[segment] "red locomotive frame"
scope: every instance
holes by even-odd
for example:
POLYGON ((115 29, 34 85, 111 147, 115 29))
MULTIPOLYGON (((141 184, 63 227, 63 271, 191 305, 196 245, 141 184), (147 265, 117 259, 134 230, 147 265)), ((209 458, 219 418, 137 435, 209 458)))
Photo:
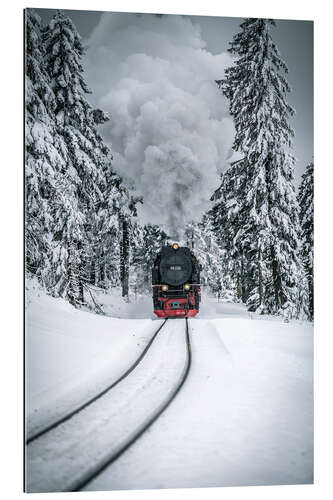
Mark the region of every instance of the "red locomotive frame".
POLYGON ((190 290, 186 291, 182 289, 174 290, 163 292, 162 285, 153 285, 153 297, 157 300, 160 305, 160 308, 154 307, 154 313, 160 318, 193 317, 197 315, 199 311, 199 303, 201 296, 200 284, 190 284, 190 290), (176 302, 177 307, 174 306, 176 302))

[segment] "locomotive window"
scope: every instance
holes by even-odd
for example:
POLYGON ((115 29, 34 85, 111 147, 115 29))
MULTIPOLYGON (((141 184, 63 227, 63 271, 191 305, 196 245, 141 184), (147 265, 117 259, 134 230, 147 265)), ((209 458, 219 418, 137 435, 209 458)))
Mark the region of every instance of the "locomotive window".
POLYGON ((170 266, 170 270, 173 270, 178 271, 182 269, 182 267, 178 265, 172 265, 174 266, 170 266))

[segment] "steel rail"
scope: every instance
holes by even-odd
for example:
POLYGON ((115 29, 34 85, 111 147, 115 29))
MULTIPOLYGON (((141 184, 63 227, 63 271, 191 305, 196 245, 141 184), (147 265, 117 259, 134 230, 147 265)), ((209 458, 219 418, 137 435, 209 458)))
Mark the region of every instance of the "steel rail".
POLYGON ((183 386, 188 376, 191 367, 192 359, 190 338, 189 331, 188 318, 185 318, 186 324, 185 330, 186 348, 186 362, 180 378, 177 384, 164 402, 162 402, 149 418, 136 430, 132 434, 125 443, 122 444, 118 450, 103 458, 103 460, 96 464, 79 479, 75 481, 69 491, 75 492, 81 490, 115 461, 135 443, 161 415, 165 411, 175 398, 183 386))
POLYGON ((167 317, 164 321, 155 332, 143 350, 138 357, 134 362, 117 380, 110 384, 102 390, 79 406, 65 415, 42 429, 26 439, 26 443, 27 445, 39 438, 60 425, 65 422, 100 398, 116 386, 123 380, 135 369, 145 356, 154 341, 161 330, 164 326, 168 319, 167 317))

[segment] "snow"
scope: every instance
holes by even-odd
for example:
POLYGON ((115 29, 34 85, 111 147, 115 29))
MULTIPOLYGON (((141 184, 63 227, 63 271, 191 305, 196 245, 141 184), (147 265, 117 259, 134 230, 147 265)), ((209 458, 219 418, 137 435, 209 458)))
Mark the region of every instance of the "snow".
MULTIPOLYGON (((192 366, 187 381, 173 402, 147 432, 118 459, 84 489, 91 490, 107 490, 252 485, 296 484, 313 482, 313 324, 308 322, 292 321, 287 323, 277 317, 250 315, 243 305, 218 302, 204 293, 199 316, 189 321, 192 350, 192 366)), ((105 383, 118 377, 142 350, 160 321, 152 321, 148 297, 137 297, 137 303, 126 304, 115 294, 104 298, 105 308, 119 312, 119 318, 105 317, 74 309, 63 300, 50 298, 32 286, 28 292, 27 323, 27 376, 29 428, 35 430, 58 412, 64 411, 105 383), (126 318, 126 309, 132 317, 141 306, 147 319, 126 318)), ((28 446, 28 491, 56 491, 71 487, 79 477, 107 455, 120 447, 175 386, 184 367, 184 323, 181 319, 168 322, 138 367, 110 393, 67 422, 28 446)))
POLYGON ((139 355, 144 348, 160 322, 147 319, 125 319, 109 318, 86 312, 77 310, 64 300, 52 298, 39 290, 35 283, 30 283, 27 292, 27 307, 26 322, 27 326, 26 347, 27 422, 27 431, 30 436, 75 408, 119 377, 139 355))
POLYGON ((162 405, 167 394, 172 393, 182 375, 186 361, 186 353, 184 341, 185 335, 184 323, 169 322, 163 330, 163 334, 158 336, 142 361, 135 370, 111 391, 63 424, 29 445, 27 452, 28 476, 28 492, 66 491, 75 489, 77 481, 103 459, 113 455, 129 441, 137 429, 141 427, 154 411, 162 405), (168 357, 160 355, 161 351, 171 353, 168 357))
POLYGON ((101 290, 95 289, 92 287, 94 293, 104 312, 109 316, 116 318, 146 319, 148 318, 155 319, 156 317, 153 312, 152 305, 152 298, 150 295, 136 294, 130 291, 128 303, 122 298, 120 289, 114 289, 106 293, 101 290))
POLYGON ((166 488, 313 483, 313 408, 312 379, 312 330, 310 325, 291 324, 236 318, 210 320, 194 319, 190 321, 192 346, 193 364, 188 380, 174 402, 146 434, 116 462, 87 486, 87 490, 166 488))

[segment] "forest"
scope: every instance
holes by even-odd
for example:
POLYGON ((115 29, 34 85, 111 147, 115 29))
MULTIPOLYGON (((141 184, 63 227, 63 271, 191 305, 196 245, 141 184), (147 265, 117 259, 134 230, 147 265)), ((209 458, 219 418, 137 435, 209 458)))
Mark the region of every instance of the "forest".
MULTIPOLYGON (((101 126, 113 118, 101 109, 94 109, 89 101, 90 89, 86 81, 82 64, 85 51, 81 38, 71 19, 58 10, 47 26, 43 25, 37 13, 28 8, 25 14, 25 140, 26 276, 36 278, 47 293, 55 297, 63 297, 76 307, 83 307, 92 302, 97 313, 101 311, 93 291, 120 288, 125 301, 130 300, 133 293, 150 293, 152 265, 157 251, 171 239, 163 226, 140 223, 137 214, 138 206, 146 201, 134 193, 114 170, 112 151, 101 134, 101 126)), ((249 310, 261 314, 281 315, 286 319, 313 319, 313 160, 307 165, 299 187, 295 184, 294 172, 296 160, 292 152, 293 132, 290 121, 295 112, 286 99, 291 90, 287 80, 288 69, 273 39, 274 19, 244 19, 228 48, 234 62, 215 83, 222 99, 226 98, 235 129, 233 149, 242 158, 231 163, 221 176, 220 188, 211 193, 210 208, 199 221, 188 221, 181 242, 193 249, 202 266, 202 283, 207 291, 223 301, 244 302, 249 310)))

